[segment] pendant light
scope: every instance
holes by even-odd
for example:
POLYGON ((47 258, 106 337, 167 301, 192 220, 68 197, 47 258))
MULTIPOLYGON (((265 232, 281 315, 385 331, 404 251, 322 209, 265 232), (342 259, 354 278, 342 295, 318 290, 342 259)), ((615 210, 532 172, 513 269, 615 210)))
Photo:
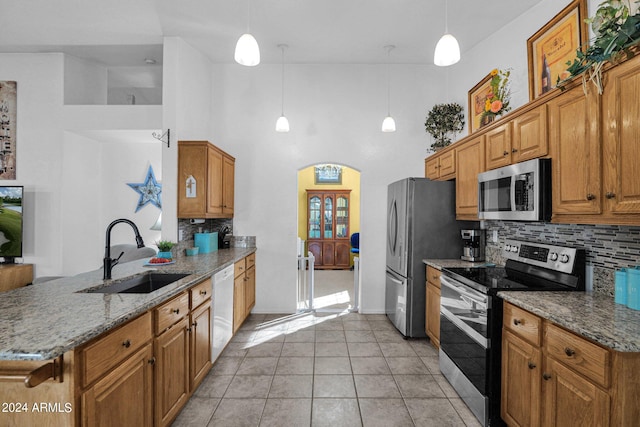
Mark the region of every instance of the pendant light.
POLYGON ((382 126, 382 132, 396 132, 396 127, 395 120, 391 117, 390 112, 390 72, 389 68, 390 58, 390 51, 396 47, 393 45, 388 45, 384 47, 387 49, 387 99, 388 113, 383 121, 382 126))
POLYGON ((460 59, 460 50, 458 42, 454 36, 448 33, 448 1, 445 0, 445 34, 441 37, 436 46, 434 56, 434 64, 438 66, 449 66, 457 63, 460 59))
POLYGON ((249 30, 250 16, 250 0, 247 0, 247 32, 240 37, 236 45, 234 58, 239 64, 247 66, 257 66, 260 62, 260 53, 258 44, 255 38, 251 35, 249 30))
POLYGON ((285 44, 279 44, 278 46, 282 51, 282 83, 281 88, 282 92, 281 97, 281 115, 278 119, 276 123, 276 132, 289 132, 289 123, 287 119, 284 114, 284 51, 288 46, 285 44))

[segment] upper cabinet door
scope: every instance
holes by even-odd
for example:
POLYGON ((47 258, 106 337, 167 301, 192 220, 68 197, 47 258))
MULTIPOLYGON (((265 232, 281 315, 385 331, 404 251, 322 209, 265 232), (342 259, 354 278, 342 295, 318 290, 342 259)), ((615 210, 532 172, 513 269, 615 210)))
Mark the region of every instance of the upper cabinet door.
POLYGON ((630 60, 612 69, 607 72, 603 97, 603 116, 604 180, 603 192, 607 208, 614 216, 621 216, 632 213, 640 213, 640 62, 636 60, 630 60))
POLYGON ((223 190, 223 158, 222 153, 216 150, 212 147, 208 147, 208 180, 207 213, 220 214, 223 212, 223 190))
POLYGON ((511 122, 508 122, 486 133, 486 164, 487 170, 493 169, 511 164, 511 122))
POLYGON ((336 200, 336 238, 345 238, 349 237, 349 200, 348 196, 342 195, 337 195, 336 200))
POLYGON ((593 85, 587 85, 588 93, 585 97, 582 86, 576 87, 548 102, 549 124, 549 143, 551 150, 553 177, 552 191, 554 220, 562 221, 557 215, 572 214, 599 214, 601 210, 601 155, 599 139, 599 95, 592 89, 593 85))
POLYGON ((308 239, 317 239, 321 238, 321 199, 318 195, 314 195, 309 197, 308 208, 308 239))
POLYGON ((547 115, 547 106, 544 104, 536 108, 513 119, 513 141, 511 151, 513 164, 520 162, 546 156, 548 152, 547 115))
POLYGON ((332 195, 324 195, 324 216, 323 239, 334 239, 333 228, 333 215, 334 201, 332 195))
POLYGON ((473 139, 467 141, 456 150, 456 169, 457 173, 456 180, 456 218, 462 220, 477 220, 478 216, 478 174, 485 171, 484 140, 486 136, 482 135, 473 139))

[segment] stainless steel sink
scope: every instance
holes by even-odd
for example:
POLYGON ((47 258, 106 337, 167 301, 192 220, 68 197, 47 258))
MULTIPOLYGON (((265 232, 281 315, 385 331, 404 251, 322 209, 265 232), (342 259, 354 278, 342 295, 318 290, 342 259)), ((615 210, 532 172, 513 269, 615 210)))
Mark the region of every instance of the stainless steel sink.
POLYGON ((140 275, 114 282, 110 285, 89 289, 83 292, 90 293, 126 293, 143 294, 150 293, 173 283, 189 275, 180 273, 166 273, 148 272, 140 275))

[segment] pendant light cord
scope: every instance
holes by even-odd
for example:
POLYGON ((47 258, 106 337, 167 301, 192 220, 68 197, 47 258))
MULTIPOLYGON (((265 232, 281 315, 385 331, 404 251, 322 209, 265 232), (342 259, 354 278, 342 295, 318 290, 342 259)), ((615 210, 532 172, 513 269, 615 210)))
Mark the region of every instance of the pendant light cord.
POLYGON ((448 0, 445 0, 445 34, 448 34, 448 0))
POLYGON ((247 0, 247 34, 250 34, 250 16, 251 18, 250 11, 250 4, 251 0, 247 0))
POLYGON ((286 46, 284 45, 280 45, 282 52, 282 79, 281 92, 282 90, 281 97, 281 116, 284 116, 284 91, 285 75, 284 70, 285 72, 284 59, 284 51, 286 46))
POLYGON ((390 116, 390 51, 396 46, 390 45, 388 45, 387 47, 386 45, 388 57, 387 60, 387 90, 388 108, 388 112, 387 116, 390 116))

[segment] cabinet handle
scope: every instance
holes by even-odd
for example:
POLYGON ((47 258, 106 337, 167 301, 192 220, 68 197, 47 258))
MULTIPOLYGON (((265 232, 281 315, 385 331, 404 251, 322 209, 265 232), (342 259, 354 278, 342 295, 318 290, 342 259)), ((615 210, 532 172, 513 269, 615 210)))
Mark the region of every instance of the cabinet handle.
POLYGON ((606 198, 608 199, 612 199, 615 198, 615 193, 611 192, 607 192, 606 194, 606 198))
POLYGON ((122 344, 125 348, 129 348, 131 345, 131 343, 129 339, 125 340, 122 344))
POLYGON ((179 314, 179 309, 172 309, 171 312, 177 314, 179 314))
POLYGON ((510 151, 513 153, 519 152, 518 151, 518 149, 514 148, 510 151))
POLYGON ((532 363, 534 362, 529 361, 528 363, 528 367, 529 369, 533 369, 536 368, 536 364, 532 363))
POLYGON ((151 365, 155 365, 156 359, 155 357, 151 357, 148 361, 148 364, 151 365))
POLYGON ((597 197, 594 194, 590 193, 588 193, 586 197, 588 201, 589 200, 593 200, 597 197))
POLYGON ((569 357, 573 356, 575 355, 575 351, 572 349, 567 347, 567 348, 564 349, 565 354, 569 357))
POLYGON ((200 294, 201 295, 207 295, 207 291, 202 291, 201 289, 200 294))
POLYGON ((507 156, 509 153, 509 152, 505 150, 504 152, 503 150, 503 156, 507 156))
POLYGON ((514 319, 513 322, 515 326, 516 324, 516 326, 521 324, 523 323, 522 321, 518 319, 514 319))
POLYGON ((551 379, 551 375, 547 373, 543 373, 543 375, 542 376, 545 381, 549 381, 547 380, 551 379))

